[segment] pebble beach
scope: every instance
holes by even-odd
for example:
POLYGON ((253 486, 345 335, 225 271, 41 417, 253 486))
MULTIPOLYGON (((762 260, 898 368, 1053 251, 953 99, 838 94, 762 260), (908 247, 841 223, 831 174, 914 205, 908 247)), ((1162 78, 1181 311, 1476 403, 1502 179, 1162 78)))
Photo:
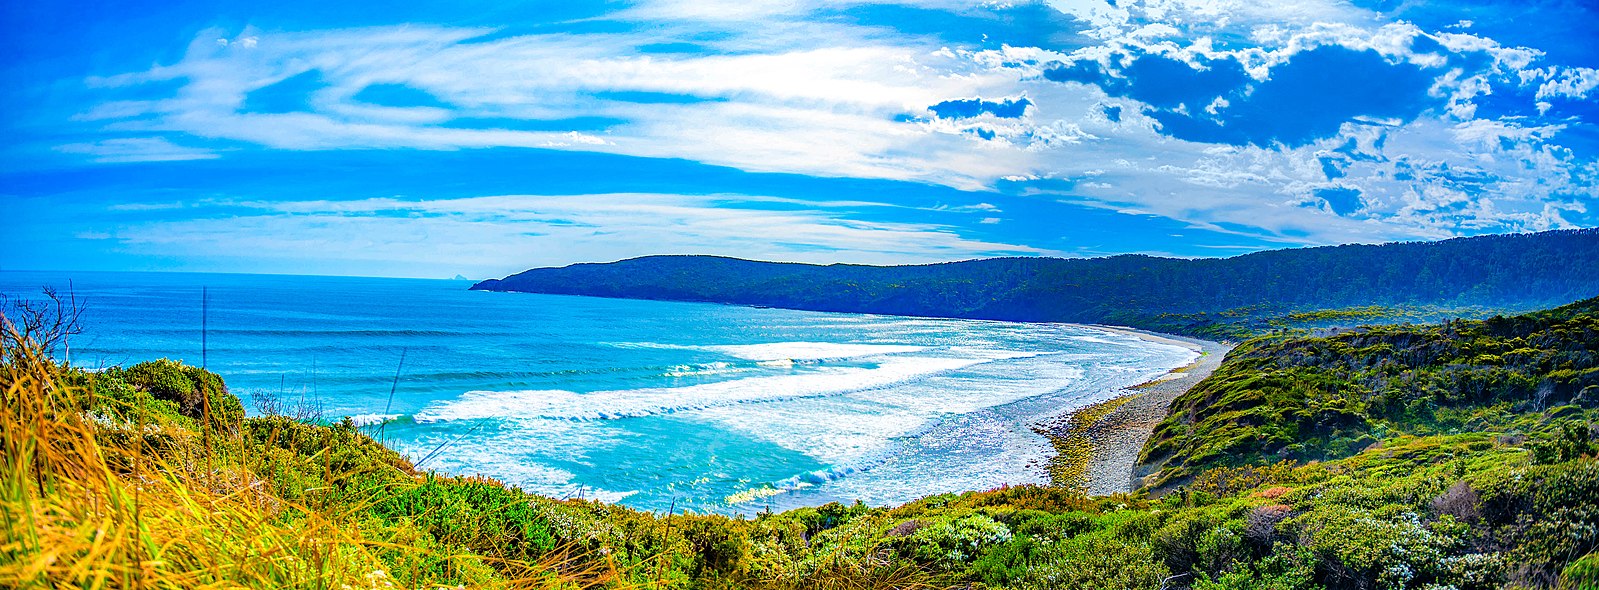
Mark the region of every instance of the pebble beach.
POLYGON ((1139 455, 1155 426, 1164 420, 1171 402, 1212 373, 1233 346, 1229 344, 1112 326, 1091 326, 1098 329, 1137 337, 1148 341, 1185 347, 1200 353, 1200 357, 1189 365, 1174 370, 1154 380, 1126 389, 1124 394, 1101 403, 1075 410, 1039 426, 1038 430, 1050 438, 1058 451, 1048 466, 1053 482, 1059 485, 1078 487, 1092 496, 1129 492, 1140 487, 1135 470, 1139 455))

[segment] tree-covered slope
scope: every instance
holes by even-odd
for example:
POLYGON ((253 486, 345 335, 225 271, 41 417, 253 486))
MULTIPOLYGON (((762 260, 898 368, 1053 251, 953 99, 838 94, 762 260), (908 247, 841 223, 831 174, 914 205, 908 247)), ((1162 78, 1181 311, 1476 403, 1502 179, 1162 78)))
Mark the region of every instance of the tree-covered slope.
POLYGON ((1111 322, 1159 330, 1217 336, 1253 333, 1296 311, 1385 306, 1442 308, 1487 307, 1504 310, 1539 309, 1599 294, 1599 229, 1453 239, 1436 242, 1355 245, 1270 251, 1222 259, 1177 259, 1132 255, 1088 259, 1006 258, 911 266, 814 265, 760 262, 708 256, 653 256, 610 263, 536 269, 475 285, 472 289, 759 305, 811 310, 1030 321, 1111 322))

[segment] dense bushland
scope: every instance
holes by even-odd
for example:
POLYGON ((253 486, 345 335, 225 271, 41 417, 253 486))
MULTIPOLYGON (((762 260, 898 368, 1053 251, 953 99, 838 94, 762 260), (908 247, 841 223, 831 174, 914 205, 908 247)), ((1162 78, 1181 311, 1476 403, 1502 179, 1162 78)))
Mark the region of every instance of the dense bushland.
POLYGON ((0 587, 344 587, 881 588, 1181 588, 1224 589, 1594 587, 1599 580, 1599 465, 1595 459, 1592 371, 1598 313, 1592 301, 1548 312, 1480 322, 1368 329, 1320 337, 1279 335, 1241 345, 1212 377, 1183 398, 1149 450, 1167 457, 1163 493, 1088 497, 1067 489, 1028 486, 933 496, 893 508, 835 504, 743 518, 687 514, 659 515, 596 502, 542 498, 486 479, 451 477, 419 470, 347 421, 325 424, 277 416, 243 417, 238 401, 212 373, 166 360, 92 373, 57 364, 26 336, 9 327, 0 341, 0 430, 5 452, 0 484, 0 587))

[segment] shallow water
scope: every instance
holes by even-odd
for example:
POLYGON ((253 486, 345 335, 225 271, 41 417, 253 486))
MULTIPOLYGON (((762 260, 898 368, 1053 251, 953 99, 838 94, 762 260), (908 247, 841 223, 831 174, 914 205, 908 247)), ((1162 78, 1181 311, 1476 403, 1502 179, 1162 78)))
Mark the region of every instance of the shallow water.
POLYGON ((414 460, 433 454, 424 466, 462 474, 485 474, 545 495, 595 497, 640 508, 752 513, 759 510, 858 499, 874 504, 898 503, 932 493, 1043 481, 1048 444, 1030 425, 1191 361, 1193 352, 1076 326, 821 313, 716 305, 467 291, 467 282, 368 278, 156 273, 68 273, 0 272, 0 294, 36 296, 41 285, 69 286, 86 306, 85 333, 71 340, 71 362, 83 366, 123 364, 165 357, 201 363, 201 287, 208 293, 205 361, 248 405, 261 393, 287 404, 317 407, 331 421, 348 415, 414 460))

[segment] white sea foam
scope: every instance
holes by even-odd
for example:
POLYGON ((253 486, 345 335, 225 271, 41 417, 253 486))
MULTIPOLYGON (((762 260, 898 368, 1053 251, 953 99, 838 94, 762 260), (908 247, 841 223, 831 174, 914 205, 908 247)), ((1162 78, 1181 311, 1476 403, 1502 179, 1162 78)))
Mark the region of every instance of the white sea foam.
POLYGON ((1126 342, 1120 342, 1096 336, 1071 336, 1070 339, 1078 341, 1099 344, 1126 345, 1126 342))
MULTIPOLYGON (((452 445, 428 464, 429 468, 439 469, 445 472, 466 475, 491 475, 497 479, 543 493, 551 493, 559 496, 564 491, 569 489, 575 493, 578 487, 571 483, 575 476, 571 471, 529 461, 520 460, 494 445, 484 445, 481 441, 473 444, 452 445)), ((415 449, 402 449, 417 457, 415 449)))
POLYGON ((756 410, 733 406, 708 407, 694 411, 691 416, 714 422, 721 426, 811 456, 829 464, 860 467, 885 451, 891 440, 923 431, 944 416, 964 414, 1067 388, 1085 376, 1084 367, 1047 358, 1035 360, 1036 354, 1017 354, 993 364, 975 363, 957 374, 944 373, 927 375, 898 385, 842 393, 836 396, 796 399, 780 404, 765 405, 756 410))
POLYGON ((676 365, 661 375, 668 377, 706 376, 744 372, 751 370, 747 367, 739 367, 727 362, 714 362, 694 365, 676 365))
POLYGON ((805 361, 846 359, 919 352, 929 348, 924 346, 893 344, 834 343, 822 342, 796 341, 753 344, 727 345, 691 345, 645 342, 609 342, 603 344, 619 348, 645 349, 686 350, 713 352, 749 361, 805 361))
POLYGON ((441 451, 426 464, 428 468, 463 475, 489 475, 499 480, 547 497, 596 499, 615 503, 635 494, 637 490, 610 490, 579 483, 577 475, 566 469, 550 465, 547 458, 553 456, 583 463, 592 454, 604 454, 621 442, 578 423, 554 421, 545 423, 538 430, 508 429, 478 433, 469 443, 454 439, 454 434, 431 435, 397 443, 397 449, 415 459, 431 454, 435 448, 441 451))
POLYGON ((741 404, 828 396, 866 389, 879 388, 928 375, 967 367, 987 360, 979 358, 886 357, 873 368, 849 367, 819 367, 806 373, 757 377, 674 388, 652 388, 581 393, 561 390, 483 391, 468 392, 456 399, 432 404, 415 415, 416 421, 424 423, 457 420, 494 418, 602 420, 656 415, 741 404))
POLYGON ((763 484, 726 495, 721 501, 730 506, 745 505, 784 494, 800 491, 838 481, 858 472, 856 467, 842 466, 844 467, 831 467, 807 472, 779 481, 763 484))
POLYGON ((383 414, 369 413, 367 414, 361 414, 353 415, 349 417, 355 426, 362 427, 376 425, 388 422, 400 417, 400 414, 383 414))
POLYGON ((759 344, 710 346, 698 347, 703 350, 713 351, 748 360, 763 361, 841 359, 919 352, 925 350, 924 346, 880 344, 865 344, 810 342, 780 342, 759 344))
MULTIPOLYGON (((606 503, 616 503, 630 496, 637 494, 638 490, 622 491, 613 491, 594 488, 580 488, 578 494, 580 497, 597 500, 606 503)), ((566 497, 572 497, 569 493, 566 497)))
POLYGON ((898 386, 765 406, 753 411, 726 407, 710 408, 692 413, 730 430, 769 441, 819 459, 830 467, 747 487, 724 500, 731 506, 761 500, 785 507, 849 497, 888 504, 952 489, 985 489, 1007 484, 1040 483, 1048 480, 1040 462, 1053 451, 1047 440, 1030 429, 1036 421, 1057 415, 1064 408, 1078 407, 1106 399, 1117 391, 1182 362, 1188 351, 1147 347, 1155 355, 1130 357, 1115 347, 1092 353, 1049 354, 976 365, 956 373, 938 374, 898 386))
POLYGON ((872 391, 833 397, 792 400, 784 403, 764 405, 758 409, 728 406, 708 408, 694 412, 693 417, 715 423, 721 427, 801 453, 825 463, 859 465, 870 462, 873 456, 882 452, 891 439, 911 434, 925 427, 929 419, 938 414, 911 410, 868 399, 892 392, 899 388, 884 388, 872 391))
MULTIPOLYGON (((425 428, 479 429, 470 449, 451 449, 440 466, 455 472, 487 471, 539 494, 647 503, 661 502, 661 489, 677 489, 685 501, 702 508, 747 506, 759 502, 784 507, 851 497, 886 504, 936 492, 1045 481, 1040 462, 1052 449, 1030 426, 1067 408, 1100 401, 1118 389, 1154 376, 1193 352, 1069 326, 1016 326, 997 324, 977 333, 954 330, 905 345, 888 338, 877 344, 796 341, 745 345, 614 344, 624 348, 657 348, 726 355, 726 361, 685 363, 663 371, 664 376, 714 377, 726 380, 686 386, 583 392, 556 389, 475 391, 431 403, 413 416, 425 428), (605 476, 608 463, 625 455, 632 466, 652 468, 635 455, 669 430, 614 418, 654 417, 700 424, 735 435, 730 440, 759 440, 813 459, 808 467, 763 481, 747 479, 719 464, 688 482, 666 474, 660 480, 605 476), (596 489, 580 481, 636 492, 596 489), (449 423, 492 418, 488 423, 449 423)), ((702 464, 685 464, 691 473, 702 464)))

